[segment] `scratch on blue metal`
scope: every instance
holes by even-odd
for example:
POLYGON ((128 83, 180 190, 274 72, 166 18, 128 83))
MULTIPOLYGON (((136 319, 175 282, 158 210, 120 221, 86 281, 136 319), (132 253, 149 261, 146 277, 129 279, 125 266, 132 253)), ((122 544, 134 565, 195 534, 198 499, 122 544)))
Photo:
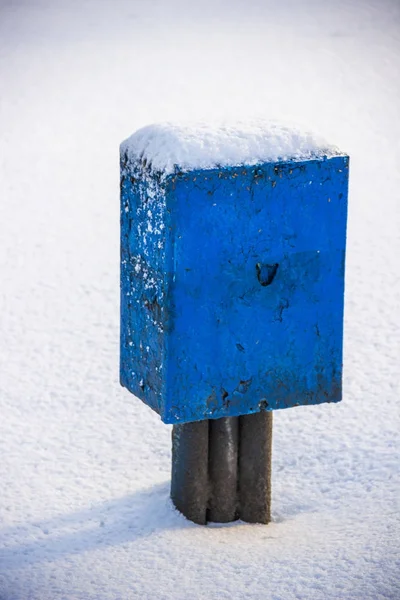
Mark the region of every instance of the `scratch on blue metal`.
POLYGON ((163 176, 142 163, 130 163, 123 155, 121 166, 121 383, 156 411, 167 424, 238 415, 308 404, 340 401, 342 392, 342 360, 344 273, 349 157, 343 156, 242 167, 202 170, 163 176))

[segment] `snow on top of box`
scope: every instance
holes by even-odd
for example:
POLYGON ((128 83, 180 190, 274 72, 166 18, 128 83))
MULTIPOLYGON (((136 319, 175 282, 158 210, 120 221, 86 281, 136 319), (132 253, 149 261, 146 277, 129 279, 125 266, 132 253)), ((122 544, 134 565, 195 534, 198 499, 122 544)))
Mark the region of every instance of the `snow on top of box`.
POLYGON ((183 171, 229 166, 251 165, 269 162, 306 159, 315 157, 332 156, 340 154, 339 150, 315 134, 281 123, 259 120, 257 121, 215 124, 211 123, 183 124, 169 122, 149 125, 140 129, 121 144, 121 154, 125 152, 130 160, 144 159, 155 170, 170 174, 177 168, 183 171))

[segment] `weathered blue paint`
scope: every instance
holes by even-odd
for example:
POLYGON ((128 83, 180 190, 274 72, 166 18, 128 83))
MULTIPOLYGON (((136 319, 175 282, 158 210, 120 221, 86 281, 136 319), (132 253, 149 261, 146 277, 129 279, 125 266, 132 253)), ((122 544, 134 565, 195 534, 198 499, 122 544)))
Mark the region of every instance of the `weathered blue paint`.
POLYGON ((349 158, 344 156, 243 167, 195 171, 164 176, 152 172, 148 165, 128 162, 123 155, 121 166, 121 383, 159 413, 165 423, 175 423, 239 415, 300 405, 339 401, 341 397, 344 272, 349 158))

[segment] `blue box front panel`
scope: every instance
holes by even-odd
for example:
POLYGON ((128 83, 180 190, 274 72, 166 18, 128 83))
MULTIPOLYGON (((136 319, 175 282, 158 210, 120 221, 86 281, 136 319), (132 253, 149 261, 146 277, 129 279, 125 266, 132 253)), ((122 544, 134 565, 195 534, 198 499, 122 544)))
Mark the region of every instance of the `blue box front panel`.
POLYGON ((245 414, 262 410, 341 400, 344 269, 346 226, 348 159, 339 158, 248 168, 192 173, 175 180, 167 200, 173 218, 173 275, 170 294, 173 323, 169 340, 165 420, 172 422, 245 414))
MULTIPOLYGON (((189 172, 168 177, 162 190, 165 206, 165 237, 162 256, 156 247, 160 240, 155 240, 154 254, 144 258, 161 283, 150 300, 163 308, 157 329, 145 324, 144 291, 139 285, 137 293, 135 316, 130 320, 136 347, 120 373, 125 385, 160 413, 165 422, 172 423, 239 415, 300 405, 339 401, 341 397, 343 312, 348 170, 348 157, 335 157, 330 159, 189 172), (159 363, 156 386, 146 363, 144 345, 159 363), (157 391, 146 388, 147 379, 157 391)), ((131 255, 145 255, 136 228, 131 234, 131 255)))

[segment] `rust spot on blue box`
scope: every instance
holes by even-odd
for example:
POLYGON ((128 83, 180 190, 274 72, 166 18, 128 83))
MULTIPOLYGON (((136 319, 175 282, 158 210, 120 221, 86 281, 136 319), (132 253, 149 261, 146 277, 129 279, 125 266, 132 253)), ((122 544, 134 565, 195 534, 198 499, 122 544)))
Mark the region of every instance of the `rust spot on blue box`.
POLYGON ((180 172, 165 176, 152 170, 151 165, 121 156, 121 383, 156 411, 167 424, 240 415, 301 405, 340 401, 342 391, 342 352, 345 250, 349 160, 347 156, 321 157, 309 160, 180 172))

